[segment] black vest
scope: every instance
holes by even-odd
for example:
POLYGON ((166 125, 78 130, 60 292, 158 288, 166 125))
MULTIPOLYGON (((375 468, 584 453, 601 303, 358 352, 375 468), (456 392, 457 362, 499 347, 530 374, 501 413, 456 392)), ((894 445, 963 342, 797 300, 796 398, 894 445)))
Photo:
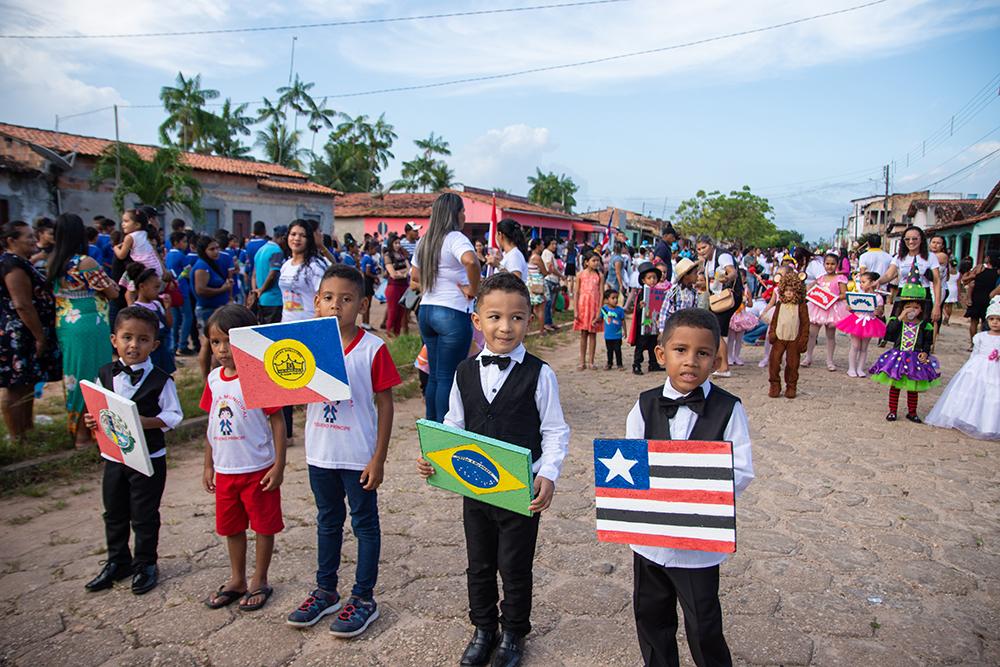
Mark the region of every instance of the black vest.
POLYGON ((465 429, 469 431, 529 449, 532 455, 532 461, 537 461, 541 455, 541 417, 535 401, 535 393, 540 372, 544 362, 527 352, 522 363, 515 363, 499 391, 490 404, 484 396, 480 376, 480 361, 476 358, 469 358, 460 363, 457 370, 456 379, 465 412, 465 429))
MULTIPOLYGON (((136 403, 139 415, 143 417, 157 417, 161 411, 159 404, 159 397, 171 376, 155 365, 146 376, 139 388, 131 399, 136 403)), ((149 454, 152 454, 165 448, 165 441, 164 432, 159 428, 143 430, 149 454)), ((99 380, 106 389, 114 391, 112 368, 114 363, 102 366, 99 370, 99 380)))
MULTIPOLYGON (((725 431, 731 417, 735 405, 740 402, 740 398, 714 385, 707 397, 703 415, 697 417, 690 435, 685 439, 695 441, 723 441, 725 431)), ((673 439, 670 434, 669 421, 664 410, 660 408, 659 399, 663 394, 663 385, 641 392, 639 399, 639 407, 645 424, 644 439, 663 440, 673 439)))

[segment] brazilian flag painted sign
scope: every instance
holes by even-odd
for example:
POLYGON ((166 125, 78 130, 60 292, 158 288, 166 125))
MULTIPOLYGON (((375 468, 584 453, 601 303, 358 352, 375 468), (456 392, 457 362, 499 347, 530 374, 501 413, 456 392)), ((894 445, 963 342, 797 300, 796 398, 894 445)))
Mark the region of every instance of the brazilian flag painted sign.
POLYGON ((436 470, 428 480, 431 485, 518 513, 530 516, 529 506, 533 493, 533 485, 530 450, 481 435, 423 419, 416 422, 422 455, 436 470))

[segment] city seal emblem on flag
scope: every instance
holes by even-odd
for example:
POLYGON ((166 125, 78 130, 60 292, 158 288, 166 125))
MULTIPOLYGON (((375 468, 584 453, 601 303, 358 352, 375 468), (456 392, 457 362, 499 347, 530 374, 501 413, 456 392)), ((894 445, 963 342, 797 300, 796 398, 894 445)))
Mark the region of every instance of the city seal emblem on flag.
POLYGON ((136 439, 132 435, 127 425, 123 419, 109 409, 101 409, 99 412, 99 423, 104 434, 125 454, 132 452, 136 444, 136 439))
POLYGON ((287 389, 298 389, 306 386, 312 379, 316 370, 315 360, 309 349, 300 341, 292 339, 282 339, 271 344, 264 353, 264 369, 271 380, 276 384, 287 389))

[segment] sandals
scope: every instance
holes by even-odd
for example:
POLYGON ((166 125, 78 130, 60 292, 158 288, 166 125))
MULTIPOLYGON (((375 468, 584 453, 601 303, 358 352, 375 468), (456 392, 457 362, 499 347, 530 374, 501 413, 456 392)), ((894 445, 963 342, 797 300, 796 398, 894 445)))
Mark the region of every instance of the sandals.
POLYGON ((224 590, 224 585, 221 585, 215 593, 205 600, 205 605, 211 609, 219 609, 227 606, 246 595, 246 591, 242 592, 229 590, 224 590))
POLYGON ((265 606, 267 602, 273 593, 273 588, 269 586, 265 586, 253 591, 247 591, 242 597, 239 607, 240 611, 249 612, 258 610, 265 606), (246 601, 254 597, 263 596, 263 598, 259 603, 247 604, 246 601))

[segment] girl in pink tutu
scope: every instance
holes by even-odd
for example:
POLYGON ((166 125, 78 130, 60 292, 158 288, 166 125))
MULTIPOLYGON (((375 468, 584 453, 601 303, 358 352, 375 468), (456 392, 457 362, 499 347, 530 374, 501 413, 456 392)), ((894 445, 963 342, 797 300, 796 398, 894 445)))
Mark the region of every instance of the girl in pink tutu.
POLYGON ((839 258, 836 254, 829 253, 825 256, 824 263, 825 274, 816 279, 816 283, 832 293, 838 295, 837 301, 826 310, 810 302, 808 308, 810 319, 810 334, 806 357, 802 364, 807 367, 811 365, 813 352, 820 329, 825 328, 827 356, 827 367, 829 371, 836 371, 834 360, 836 327, 839 322, 849 314, 846 302, 846 285, 848 281, 847 277, 838 272, 839 258))
MULTIPOLYGON (((849 353, 849 368, 846 374, 850 377, 866 377, 867 357, 867 351, 869 343, 872 338, 881 338, 885 336, 886 326, 882 319, 884 301, 881 296, 876 295, 877 305, 875 312, 868 312, 850 313, 837 324, 837 329, 849 335, 851 340, 851 345, 849 353)), ((858 281, 862 293, 874 293, 880 276, 875 272, 865 272, 860 275, 858 281)))

